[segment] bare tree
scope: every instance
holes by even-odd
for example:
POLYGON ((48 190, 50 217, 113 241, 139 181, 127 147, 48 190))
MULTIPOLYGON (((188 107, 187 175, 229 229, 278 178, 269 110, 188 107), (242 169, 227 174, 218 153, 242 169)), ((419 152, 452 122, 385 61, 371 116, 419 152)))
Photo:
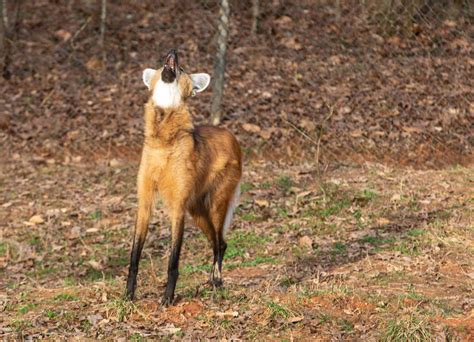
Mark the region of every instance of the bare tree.
POLYGON ((2 4, 0 4, 1 7, 2 5, 1 12, 3 20, 3 23, 4 27, 8 27, 8 17, 7 4, 7 0, 2 0, 2 4))
POLYGON ((0 20, 0 70, 4 70, 5 56, 6 33, 5 31, 6 13, 5 4, 6 6, 6 0, 2 0, 1 2, 0 0, 0 11, 2 15, 2 17, 0 20))
POLYGON ((335 2, 335 6, 336 18, 337 22, 340 22, 342 13, 341 2, 341 0, 336 0, 335 2))
POLYGON ((230 9, 228 0, 220 0, 220 16, 218 25, 217 46, 216 61, 215 59, 213 89, 210 111, 212 124, 216 125, 220 123, 222 115, 222 101, 224 84, 225 64, 225 59, 227 48, 227 44, 229 32, 229 21, 230 9))
POLYGON ((251 33, 253 36, 257 34, 258 33, 259 25, 260 7, 259 0, 252 0, 252 15, 253 19, 252 24, 251 33))
POLYGON ((106 56, 105 43, 104 38, 105 40, 105 29, 107 14, 107 0, 102 0, 101 7, 101 14, 100 31, 100 35, 99 42, 102 52, 102 58, 105 63, 106 60, 106 56))
POLYGON ((11 53, 12 47, 16 37, 19 27, 19 21, 20 7, 23 0, 16 0, 14 4, 13 13, 9 18, 7 5, 8 5, 7 0, 2 0, 0 3, 0 10, 1 14, 0 27, 0 71, 4 79, 9 79, 11 75, 9 69, 11 58, 11 53))
POLYGON ((7 49, 8 51, 7 44, 7 31, 8 15, 6 6, 7 6, 6 0, 2 0, 0 3, 0 8, 2 16, 0 22, 0 71, 3 78, 8 78, 8 71, 7 73, 8 66, 7 49))

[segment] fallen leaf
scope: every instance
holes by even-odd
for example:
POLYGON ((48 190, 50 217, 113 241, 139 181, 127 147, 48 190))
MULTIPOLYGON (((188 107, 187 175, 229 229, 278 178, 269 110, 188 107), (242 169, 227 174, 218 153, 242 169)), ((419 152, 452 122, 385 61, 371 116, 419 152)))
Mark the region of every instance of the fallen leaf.
POLYGON ((63 42, 67 42, 72 36, 73 35, 69 32, 63 29, 57 30, 54 34, 55 37, 63 41, 63 42))
POLYGON ((98 58, 96 57, 91 57, 86 64, 87 69, 93 71, 102 69, 104 66, 103 62, 98 58))
POLYGON ((93 269, 97 270, 101 270, 103 269, 102 265, 98 262, 94 260, 89 260, 88 263, 93 269))
POLYGON ((363 135, 363 131, 361 129, 358 129, 351 131, 350 134, 352 137, 361 137, 363 135))
POLYGON ((217 312, 216 311, 215 316, 220 317, 238 317, 239 315, 240 314, 236 311, 227 311, 225 312, 217 312))
POLYGON ((256 199, 254 200, 255 204, 256 204, 260 207, 268 207, 270 203, 269 202, 268 200, 262 199, 256 199))
POLYGON ((285 26, 292 23, 294 21, 288 16, 284 15, 279 18, 275 20, 274 21, 275 24, 285 26))
POLYGON ((312 239, 308 236, 304 236, 299 239, 299 245, 304 248, 308 248, 311 249, 313 244, 313 243, 312 239))
POLYGON ((395 202, 396 201, 400 201, 401 199, 401 194, 395 194, 391 197, 391 201, 395 202))
POLYGON ((81 227, 77 226, 73 226, 70 231, 67 235, 68 238, 71 239, 75 239, 80 237, 81 233, 81 227))
POLYGON ((242 127, 245 131, 253 133, 259 133, 261 130, 261 128, 257 125, 249 123, 246 123, 242 125, 242 127))
POLYGON ((183 307, 184 314, 187 316, 194 317, 198 315, 202 310, 202 304, 198 302, 190 302, 184 304, 183 307))
POLYGON ((288 323, 296 323, 302 321, 304 318, 304 316, 294 316, 296 317, 292 317, 288 318, 288 323))
POLYGON ((376 223, 379 225, 386 225, 390 224, 391 221, 389 219, 382 217, 380 217, 376 219, 376 223))
POLYGON ((45 222, 41 215, 35 215, 31 217, 28 222, 34 225, 39 224, 41 224, 45 222))
POLYGON ((103 319, 103 317, 99 314, 95 315, 90 315, 86 318, 88 318, 88 320, 92 326, 95 326, 99 321, 103 319))
POLYGON ((113 158, 115 159, 111 159, 109 163, 109 166, 113 168, 118 168, 124 165, 124 164, 121 160, 117 159, 113 158))
POLYGON ((410 134, 413 133, 419 133, 423 132, 423 130, 419 128, 415 127, 402 126, 404 127, 402 127, 403 131, 404 131, 410 134))
POLYGON ((259 134, 262 138, 266 140, 270 139, 272 134, 273 134, 274 129, 272 128, 267 128, 269 129, 265 129, 260 132, 259 133, 259 134))
POLYGON ((281 40, 281 42, 285 47, 296 50, 301 50, 303 45, 297 42, 295 37, 293 36, 290 37, 286 37, 281 40))
POLYGON ((171 334, 175 334, 180 331, 181 331, 181 328, 176 328, 174 324, 167 324, 165 327, 160 329, 162 331, 171 335, 171 334))
POLYGON ((313 193, 313 191, 309 190, 311 191, 305 191, 301 192, 296 195, 296 198, 302 198, 307 196, 313 193))

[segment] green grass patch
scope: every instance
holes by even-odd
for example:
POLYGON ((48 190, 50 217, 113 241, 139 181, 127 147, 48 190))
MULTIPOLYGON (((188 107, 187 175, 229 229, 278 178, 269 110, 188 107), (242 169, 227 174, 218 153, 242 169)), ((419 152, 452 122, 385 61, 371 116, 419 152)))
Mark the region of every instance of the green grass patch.
POLYGON ((28 240, 28 244, 33 247, 34 247, 39 245, 41 240, 39 236, 35 235, 30 235, 29 239, 28 240))
POLYGON ((395 320, 390 320, 387 324, 385 332, 382 338, 382 341, 389 342, 400 342, 411 341, 415 342, 430 341, 434 338, 433 337, 430 332, 431 328, 430 324, 426 320, 421 320, 413 316, 408 317, 395 320))
POLYGON ((77 283, 76 279, 75 279, 71 277, 67 277, 63 280, 63 284, 66 286, 73 286, 77 285, 77 283))
POLYGON ((358 198, 368 202, 369 201, 376 199, 378 196, 378 195, 375 191, 367 189, 364 189, 361 194, 359 194, 358 198))
POLYGON ((283 207, 278 207, 277 209, 276 207, 277 215, 281 218, 287 218, 289 215, 288 209, 283 207))
POLYGON ((362 217, 362 213, 361 210, 357 209, 353 212, 352 216, 358 221, 360 221, 362 217))
POLYGON ((42 278, 54 273, 58 272, 58 269, 57 269, 53 267, 40 267, 42 268, 37 268, 27 273, 30 276, 34 276, 42 278))
POLYGON ((276 179, 275 183, 278 188, 284 192, 288 192, 289 190, 293 185, 294 184, 290 177, 286 176, 281 176, 276 179))
POLYGON ((259 218, 255 213, 251 212, 244 212, 246 213, 242 213, 240 216, 242 220, 250 222, 257 222, 259 218))
POLYGON ((416 241, 412 242, 405 241, 401 241, 401 242, 395 245, 392 249, 393 251, 397 251, 401 253, 402 254, 411 256, 418 255, 419 253, 419 245, 416 241))
POLYGON ((0 242, 0 256, 4 256, 6 255, 7 247, 6 243, 2 242, 0 242))
MULTIPOLYGON (((231 298, 230 292, 228 288, 224 287, 212 288, 206 287, 204 287, 200 289, 199 294, 201 298, 213 298, 215 301, 216 299, 223 300, 227 300, 231 298)), ((196 292, 193 288, 193 292, 196 292)), ((194 293, 193 296, 191 297, 194 297, 194 293)))
POLYGON ((74 312, 72 312, 64 311, 62 314, 62 318, 67 321, 77 321, 78 317, 78 313, 74 312))
POLYGON ((290 277, 286 276, 284 276, 279 283, 280 286, 283 287, 287 288, 290 287, 290 286, 298 283, 298 281, 290 277))
POLYGON ((331 254, 343 254, 347 252, 347 248, 346 245, 341 242, 336 242, 335 244, 334 242, 333 248, 331 252, 333 253, 331 254))
MULTIPOLYGON (((265 257, 257 255, 254 260, 247 260, 240 262, 226 263, 225 260, 231 260, 244 257, 246 251, 250 248, 254 248, 263 245, 272 240, 269 237, 256 235, 255 233, 251 232, 234 231, 230 235, 227 241, 227 249, 224 258, 223 268, 229 270, 241 267, 255 266, 266 263, 275 263, 275 259, 270 257, 265 257)), ((202 265, 185 265, 182 270, 183 274, 192 274, 203 271, 210 272, 212 268, 212 263, 210 262, 202 265)))
POLYGON ((414 291, 410 291, 404 294, 400 294, 399 296, 399 299, 409 299, 417 301, 421 301, 425 299, 425 297, 421 294, 418 293, 414 291))
POLYGON ((94 220, 100 220, 102 217, 103 216, 101 210, 98 209, 96 210, 89 215, 89 219, 94 220))
POLYGON ((109 305, 111 309, 115 311, 117 318, 119 322, 123 322, 127 316, 131 314, 136 311, 136 307, 134 303, 131 301, 127 300, 123 298, 118 298, 114 300, 109 304, 109 305))
POLYGON ((413 229, 413 230, 406 232, 402 237, 398 238, 391 236, 386 237, 376 236, 365 236, 358 240, 358 242, 363 243, 369 244, 375 247, 375 251, 388 250, 401 252, 399 253, 412 256, 417 255, 420 253, 420 248, 421 242, 414 237, 423 236, 427 231, 420 229, 413 229))
POLYGON ((393 243, 397 240, 393 237, 392 237, 370 236, 369 235, 359 239, 360 244, 361 243, 367 243, 377 247, 380 246, 393 243))
POLYGON ((230 236, 227 242, 227 249, 225 255, 225 259, 232 259, 238 257, 243 257, 245 252, 248 248, 252 248, 269 242, 272 240, 268 237, 263 237, 251 232, 234 231, 230 236))
POLYGON ((242 183, 240 187, 241 187, 241 192, 244 193, 249 191, 255 189, 255 186, 251 183, 242 183))
POLYGON ((244 250, 243 248, 233 244, 232 245, 228 245, 225 255, 225 259, 232 259, 238 257, 242 257, 244 254, 244 250))
POLYGON ((320 324, 325 324, 329 323, 334 320, 334 317, 331 315, 321 312, 320 314, 319 312, 317 316, 320 322, 320 324))
POLYGON ((209 264, 197 265, 198 266, 192 265, 185 265, 182 270, 183 274, 193 274, 197 272, 201 272, 203 271, 210 272, 212 269, 212 265, 210 262, 209 264))
POLYGON ((91 267, 87 269, 85 277, 86 277, 87 281, 92 282, 100 281, 105 280, 110 280, 112 277, 110 273, 97 270, 91 267))
POLYGON ((33 325, 29 320, 19 319, 15 319, 11 322, 11 326, 16 332, 20 333, 26 329, 32 327, 33 325))
POLYGON ((272 264, 276 263, 276 259, 275 259, 271 257, 264 257, 258 256, 254 259, 249 261, 245 261, 237 264, 232 264, 228 265, 228 268, 231 269, 239 267, 249 267, 256 266, 260 264, 263 264, 268 263, 272 264))
POLYGON ((136 332, 130 335, 130 341, 138 342, 145 341, 145 340, 140 333, 136 332))
POLYGON ((68 293, 62 293, 57 295, 53 298, 55 302, 65 301, 77 301, 78 299, 78 297, 72 294, 68 293))
POLYGON ((20 314, 25 314, 31 310, 32 309, 36 307, 38 305, 34 304, 30 303, 30 304, 23 305, 17 309, 20 314))
POLYGON ((124 248, 111 248, 108 252, 109 256, 110 256, 108 264, 111 266, 115 267, 126 266, 129 264, 129 257, 128 253, 130 252, 124 248))
POLYGON ((283 305, 275 302, 275 301, 270 300, 267 302, 267 306, 270 311, 270 316, 272 319, 277 318, 281 318, 286 319, 290 317, 290 311, 283 305))
POLYGON ((49 318, 49 319, 53 319, 57 317, 58 313, 53 310, 48 309, 48 310, 45 311, 45 316, 49 318))
POLYGON ((309 214, 312 216, 316 215, 322 219, 326 219, 334 215, 338 215, 342 210, 350 206, 351 202, 349 198, 345 197, 337 200, 331 200, 328 202, 319 202, 318 205, 323 207, 318 208, 315 210, 310 210, 309 214))
POLYGON ((407 231, 407 235, 411 237, 415 237, 426 234, 426 230, 422 229, 414 229, 407 231))
POLYGON ((353 323, 346 319, 339 319, 337 323, 341 330, 347 333, 349 333, 353 331, 354 330, 354 326, 353 323))

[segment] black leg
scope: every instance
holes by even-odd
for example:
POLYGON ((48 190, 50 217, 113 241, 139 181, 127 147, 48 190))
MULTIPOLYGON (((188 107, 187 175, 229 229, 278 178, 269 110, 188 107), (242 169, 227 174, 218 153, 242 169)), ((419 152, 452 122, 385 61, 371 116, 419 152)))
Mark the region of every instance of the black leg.
POLYGON ((222 280, 222 265, 226 249, 227 249, 227 245, 225 241, 222 238, 220 245, 220 247, 218 259, 218 264, 219 272, 221 275, 221 282, 222 280))
POLYGON ((222 274, 222 266, 223 260, 227 246, 226 242, 222 239, 224 238, 220 238, 219 248, 218 261, 218 276, 219 274, 218 282, 218 286, 222 286, 223 285, 222 274))
POLYGON ((218 245, 217 240, 213 245, 213 265, 211 270, 209 279, 208 283, 214 287, 219 286, 217 279, 218 269, 219 248, 218 245))
POLYGON ((225 252, 227 245, 222 237, 218 237, 216 247, 214 250, 214 262, 211 274, 210 284, 215 287, 219 287, 223 285, 222 276, 222 264, 225 252))
POLYGON ((139 201, 137 218, 136 222, 130 261, 129 271, 127 283, 126 294, 127 299, 133 300, 137 281, 137 276, 141 254, 146 238, 148 230, 148 226, 151 215, 153 204, 153 186, 145 186, 144 182, 139 183, 139 201))
POLYGON ((179 261, 184 231, 184 216, 182 215, 178 218, 173 220, 172 227, 172 239, 171 252, 169 260, 168 269, 168 277, 166 289, 164 295, 162 302, 163 305, 170 305, 173 301, 176 284, 179 274, 178 270, 179 266, 179 261))
POLYGON ((128 276, 127 285, 126 296, 128 300, 133 300, 134 295, 136 287, 138 270, 140 258, 144 243, 138 236, 138 240, 135 236, 132 249, 128 276))

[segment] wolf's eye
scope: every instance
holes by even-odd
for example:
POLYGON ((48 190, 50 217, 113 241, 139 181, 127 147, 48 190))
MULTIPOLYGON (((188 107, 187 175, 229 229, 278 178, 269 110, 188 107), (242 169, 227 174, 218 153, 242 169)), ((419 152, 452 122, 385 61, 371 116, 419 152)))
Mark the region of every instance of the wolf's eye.
POLYGON ((185 73, 184 69, 181 67, 179 67, 180 72, 185 73))

